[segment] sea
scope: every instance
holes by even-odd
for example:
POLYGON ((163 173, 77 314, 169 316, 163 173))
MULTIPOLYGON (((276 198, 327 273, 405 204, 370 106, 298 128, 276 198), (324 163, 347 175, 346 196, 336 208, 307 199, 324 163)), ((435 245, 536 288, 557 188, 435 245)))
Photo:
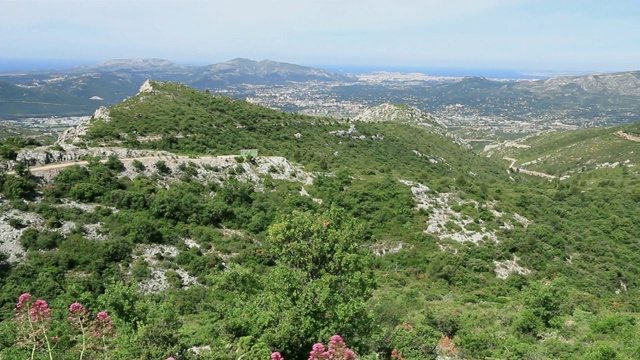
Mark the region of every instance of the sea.
POLYGON ((93 61, 87 60, 88 61, 76 60, 62 60, 54 59, 56 60, 28 59, 4 59, 0 58, 0 73, 8 73, 31 72, 54 70, 58 70, 69 69, 77 66, 86 65, 97 63, 97 61, 93 61))

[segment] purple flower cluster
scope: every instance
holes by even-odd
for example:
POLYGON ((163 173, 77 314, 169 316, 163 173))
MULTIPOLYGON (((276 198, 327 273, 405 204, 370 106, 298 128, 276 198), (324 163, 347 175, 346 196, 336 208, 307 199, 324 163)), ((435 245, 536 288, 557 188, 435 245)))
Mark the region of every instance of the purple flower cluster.
MULTIPOLYGON (((330 340, 327 348, 321 343, 314 344, 309 356, 309 360, 356 360, 357 358, 355 352, 347 347, 343 338, 339 335, 333 335, 330 340)), ((271 353, 271 360, 284 360, 283 356, 278 352, 271 353)))
MULTIPOLYGON (((15 319, 17 323, 20 335, 26 343, 32 343, 32 359, 36 348, 43 346, 46 342, 49 358, 53 359, 52 350, 53 348, 50 343, 58 343, 61 339, 57 336, 53 336, 49 337, 47 333, 51 319, 51 310, 48 304, 45 300, 39 299, 32 302, 32 295, 28 293, 24 293, 19 296, 17 305, 15 306, 16 315, 15 319)), ((80 354, 80 359, 82 359, 87 346, 85 335, 86 330, 91 329, 90 335, 102 341, 102 351, 107 352, 107 339, 115 334, 112 321, 108 313, 104 311, 97 313, 94 321, 90 321, 89 316, 89 312, 82 303, 74 302, 68 308, 69 312, 68 321, 81 332, 82 346, 82 350, 80 354)), ((175 360, 172 357, 167 360, 175 360)))
POLYGON ((109 336, 113 335, 113 324, 107 312, 103 311, 97 313, 96 317, 94 331, 93 329, 92 335, 96 337, 100 337, 109 336))
POLYGON ((32 295, 28 293, 24 293, 19 296, 18 302, 16 306, 16 311, 21 311, 25 304, 29 305, 32 297, 32 295))
POLYGON ((48 305, 46 301, 41 299, 37 299, 34 303, 31 309, 30 314, 32 321, 37 322, 49 322, 51 318, 51 310, 48 305))

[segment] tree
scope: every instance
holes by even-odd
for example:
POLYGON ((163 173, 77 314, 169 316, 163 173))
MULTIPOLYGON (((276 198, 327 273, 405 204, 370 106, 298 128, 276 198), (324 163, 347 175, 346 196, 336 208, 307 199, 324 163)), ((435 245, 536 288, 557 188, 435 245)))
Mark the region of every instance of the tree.
POLYGON ((110 155, 105 163, 106 167, 113 171, 120 172, 124 170, 125 168, 123 164, 119 159, 117 155, 110 155))
POLYGON ((363 239, 363 229, 341 209, 333 207, 320 215, 310 211, 301 212, 297 211, 270 227, 268 238, 278 258, 278 265, 266 278, 265 288, 271 295, 269 305, 278 330, 265 333, 265 342, 283 350, 288 358, 302 358, 313 343, 337 333, 342 335, 360 351, 373 329, 372 316, 366 304, 375 285, 371 269, 371 255, 358 244, 363 239))

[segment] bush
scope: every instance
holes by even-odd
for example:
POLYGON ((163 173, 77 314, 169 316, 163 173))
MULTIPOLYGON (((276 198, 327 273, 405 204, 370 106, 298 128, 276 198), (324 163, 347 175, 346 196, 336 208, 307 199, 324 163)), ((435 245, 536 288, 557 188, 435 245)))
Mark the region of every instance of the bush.
POLYGON ((132 163, 132 167, 137 170, 139 171, 143 171, 145 170, 145 166, 144 165, 141 161, 137 160, 133 160, 132 163))
POLYGON ((156 170, 157 168, 158 173, 165 175, 170 173, 171 171, 169 167, 167 166, 165 161, 161 160, 160 160, 155 163, 156 170))

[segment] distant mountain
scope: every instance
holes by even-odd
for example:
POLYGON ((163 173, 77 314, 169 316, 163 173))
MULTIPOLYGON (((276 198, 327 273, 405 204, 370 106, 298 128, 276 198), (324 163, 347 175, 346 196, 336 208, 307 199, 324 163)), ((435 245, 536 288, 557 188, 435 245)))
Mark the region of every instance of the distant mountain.
POLYGON ((309 81, 324 81, 351 80, 349 77, 319 69, 292 64, 272 61, 268 60, 257 61, 241 58, 237 58, 229 61, 204 67, 194 79, 185 83, 202 88, 217 84, 247 83, 256 84, 279 84, 291 81, 296 81, 300 82, 309 81))
POLYGON ((586 94, 608 94, 622 96, 640 96, 640 71, 633 71, 608 74, 598 74, 578 76, 566 76, 553 78, 546 80, 527 82, 521 82, 517 84, 517 88, 534 92, 539 94, 552 95, 565 93, 578 92, 586 94))
MULTIPOLYGON (((452 119, 453 124, 473 125, 475 121, 487 121, 499 126, 505 121, 529 122, 544 126, 559 122, 567 126, 586 127, 623 124, 640 120, 640 71, 578 76, 567 76, 535 81, 515 81, 493 80, 480 77, 450 78, 445 81, 385 81, 385 76, 356 78, 315 68, 268 60, 257 61, 241 58, 237 58, 226 62, 204 66, 179 65, 163 59, 121 59, 54 72, 40 72, 0 76, 0 80, 26 88, 43 90, 34 100, 27 97, 0 112, 0 116, 17 117, 37 113, 45 115, 79 114, 58 105, 43 106, 49 103, 57 103, 42 94, 76 97, 76 102, 86 104, 88 99, 102 98, 104 105, 112 105, 136 94, 139 85, 148 79, 177 82, 202 90, 209 89, 244 99, 262 97, 262 104, 269 107, 292 111, 304 111, 315 114, 324 113, 354 114, 367 106, 373 106, 383 103, 400 103, 410 105, 444 119, 452 119), (34 111, 33 103, 44 105, 34 111)), ((90 115, 92 108, 82 114, 90 115)))
MULTIPOLYGON (((421 89, 416 89, 402 96, 419 98, 423 109, 435 113, 451 105, 455 105, 472 112, 479 117, 485 116, 507 118, 512 120, 552 122, 557 121, 578 126, 596 126, 622 124, 640 120, 640 71, 609 74, 563 77, 534 81, 502 81, 473 77, 421 89)), ((447 115, 457 117, 459 111, 447 115)))
POLYGON ((179 65, 167 60, 161 59, 113 59, 100 63, 91 65, 76 67, 68 71, 72 73, 77 72, 83 73, 88 71, 103 72, 171 72, 171 71, 179 73, 194 67, 192 66, 179 65))

